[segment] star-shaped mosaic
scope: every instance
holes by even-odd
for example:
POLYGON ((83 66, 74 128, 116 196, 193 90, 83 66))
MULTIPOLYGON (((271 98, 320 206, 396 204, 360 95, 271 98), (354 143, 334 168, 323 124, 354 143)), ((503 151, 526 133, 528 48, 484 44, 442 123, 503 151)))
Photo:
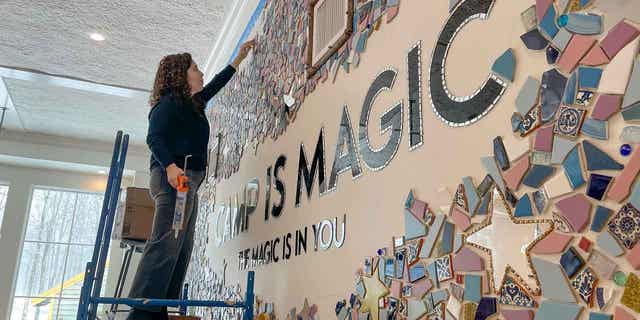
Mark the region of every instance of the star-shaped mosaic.
POLYGON ((367 306, 370 311, 370 315, 375 315, 374 319, 377 319, 377 315, 379 314, 379 300, 390 293, 389 289, 375 276, 371 277, 361 276, 362 282, 365 288, 364 298, 362 299, 363 305, 367 306))
POLYGON ((537 242, 553 229, 553 223, 549 220, 531 220, 515 219, 511 211, 505 203, 503 195, 498 189, 494 187, 493 196, 493 207, 485 222, 469 232, 466 238, 466 242, 488 253, 491 257, 490 261, 492 270, 490 280, 496 293, 508 269, 512 269, 530 291, 536 293, 540 291, 538 278, 532 268, 530 260, 529 251, 537 242))

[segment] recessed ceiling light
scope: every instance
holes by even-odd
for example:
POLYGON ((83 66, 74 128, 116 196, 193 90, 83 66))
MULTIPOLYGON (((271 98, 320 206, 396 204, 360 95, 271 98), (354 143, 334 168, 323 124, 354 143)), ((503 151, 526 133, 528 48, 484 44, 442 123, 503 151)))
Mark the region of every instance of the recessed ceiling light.
POLYGON ((98 33, 91 33, 90 36, 91 39, 95 41, 104 41, 105 39, 105 38, 102 34, 98 33))

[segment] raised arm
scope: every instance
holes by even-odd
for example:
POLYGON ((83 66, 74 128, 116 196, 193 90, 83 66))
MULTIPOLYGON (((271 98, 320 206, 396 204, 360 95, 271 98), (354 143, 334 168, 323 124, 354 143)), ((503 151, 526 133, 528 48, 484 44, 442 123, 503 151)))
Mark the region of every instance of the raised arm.
POLYGON ((240 48, 236 57, 233 62, 219 73, 205 86, 201 92, 201 96, 204 101, 207 102, 225 86, 239 67, 241 62, 245 59, 249 52, 253 47, 255 43, 253 39, 244 43, 240 48))

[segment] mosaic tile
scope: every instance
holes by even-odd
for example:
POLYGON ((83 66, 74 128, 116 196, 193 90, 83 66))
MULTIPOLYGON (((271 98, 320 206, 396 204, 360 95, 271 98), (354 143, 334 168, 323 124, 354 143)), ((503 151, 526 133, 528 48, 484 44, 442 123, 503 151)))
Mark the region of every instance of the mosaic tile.
POLYGON ((596 249, 592 249, 592 250, 587 262, 592 269, 600 279, 612 279, 613 275, 619 267, 615 263, 604 254, 596 249))
POLYGON ((636 58, 634 61, 634 65, 632 73, 628 83, 626 92, 623 98, 622 108, 625 108, 637 103, 640 99, 640 89, 637 88, 640 86, 640 59, 636 58))
POLYGON ((640 30, 639 30, 632 25, 626 21, 622 20, 609 30, 609 31, 601 43, 601 46, 608 57, 611 58, 615 57, 617 53, 640 34, 640 30))
POLYGON ((589 315, 589 320, 612 320, 612 315, 600 313, 592 312, 589 315))
POLYGON ((640 102, 637 103, 632 105, 626 108, 622 109, 621 113, 624 120, 625 121, 629 122, 636 121, 640 120, 640 102))
POLYGON ((583 307, 574 303, 569 303, 559 302, 548 300, 546 300, 541 303, 540 307, 537 311, 534 320, 562 319, 567 320, 573 320, 577 319, 583 307))
POLYGON ((609 176, 592 173, 590 177, 589 183, 587 189, 587 195, 592 198, 601 201, 604 197, 604 195, 608 188, 613 178, 609 176))
POLYGON ((530 252, 536 254, 556 254, 561 253, 565 251, 565 249, 572 240, 573 236, 558 232, 554 231, 539 241, 531 248, 530 252))
POLYGON ((536 0, 535 3, 535 7, 536 17, 539 21, 543 19, 549 8, 552 4, 554 0, 536 0))
POLYGON ((472 302, 465 302, 467 303, 463 303, 462 318, 460 319, 465 320, 475 320, 475 316, 477 309, 477 304, 472 302))
POLYGON ((469 216, 458 208, 452 208, 450 213, 450 217, 458 228, 462 231, 466 231, 471 225, 471 221, 469 216))
POLYGON ((556 25, 557 13, 555 7, 552 5, 548 7, 548 8, 543 18, 539 20, 538 26, 543 35, 549 39, 553 39, 559 30, 558 26, 556 25))
POLYGON ((517 190, 524 176, 529 169, 529 157, 525 156, 517 159, 511 168, 503 173, 503 177, 506 184, 510 189, 517 190))
POLYGON ((559 111, 559 115, 554 128, 554 133, 562 135, 573 138, 577 137, 579 133, 585 115, 585 111, 580 109, 565 106, 561 106, 559 111))
POLYGON ((582 129, 582 133, 587 136, 597 139, 602 140, 608 140, 608 122, 606 121, 596 120, 591 118, 587 118, 583 123, 582 129))
POLYGON ((482 297, 478 306, 475 317, 475 320, 484 320, 493 315, 497 312, 496 298, 492 297, 482 297))
POLYGON ((487 193, 482 199, 480 204, 477 209, 476 214, 479 215, 486 215, 488 214, 491 202, 491 194, 489 193, 487 193))
POLYGON ((449 291, 453 297, 459 301, 463 301, 464 293, 464 288, 461 286, 453 282, 449 283, 449 291))
POLYGON ((579 297, 589 306, 591 306, 593 301, 592 298, 594 295, 596 285, 597 287, 598 280, 596 276, 592 270, 588 266, 581 271, 581 272, 576 275, 575 279, 573 279, 572 284, 576 291, 579 297))
POLYGON ((433 287, 433 284, 431 279, 426 278, 422 278, 422 279, 412 283, 410 294, 411 297, 422 299, 426 293, 430 291, 433 287))
POLYGON ((521 124, 519 129, 521 137, 527 136, 541 125, 541 118, 540 107, 536 107, 532 108, 530 112, 524 116, 521 124))
POLYGON ((409 265, 409 280, 410 282, 414 282, 421 279, 425 277, 425 267, 423 263, 419 261, 411 265, 409 265))
POLYGON ((573 35, 566 29, 561 27, 553 39, 552 38, 551 42, 555 48, 557 48, 559 52, 563 52, 566 48, 570 41, 573 35))
POLYGON ((640 245, 636 244, 626 255, 626 259, 633 268, 637 270, 640 269, 640 245))
POLYGON ((551 164, 560 164, 564 162, 567 155, 571 151, 572 151, 577 144, 577 142, 561 137, 555 137, 553 142, 552 155, 551 164))
POLYGON ((552 158, 551 152, 537 151, 532 151, 530 157, 531 157, 530 161, 532 165, 542 165, 549 166, 551 163, 551 156, 552 158))
POLYGON ((591 204, 587 198, 582 194, 575 194, 575 195, 562 199, 556 202, 556 207, 560 213, 567 221, 574 232, 581 232, 585 228, 589 221, 589 217, 591 209, 591 204))
POLYGON ((640 237, 640 212, 630 204, 625 204, 611 219, 608 224, 608 229, 614 237, 628 249, 631 249, 638 241, 640 237))
POLYGON ((517 217, 529 217, 533 216, 533 208, 529 194, 526 194, 521 197, 516 205, 514 212, 514 216, 517 217))
POLYGON ((534 314, 532 310, 518 310, 502 309, 501 312, 502 316, 507 320, 533 320, 534 316, 534 314))
MULTIPOLYGON (((575 303, 576 301, 572 290, 569 286, 560 265, 546 261, 536 257, 532 257, 531 261, 537 273, 541 287, 543 296, 548 299, 552 299, 558 301, 575 303)), ((539 315, 540 310, 538 310, 539 315)))
POLYGON ((636 318, 628 312, 621 307, 619 306, 617 306, 615 310, 614 317, 615 320, 635 320, 636 318))
POLYGON ((598 98, 591 115, 592 119, 607 121, 611 116, 619 111, 622 101, 622 97, 619 95, 605 94, 601 94, 598 98))
POLYGON ((380 298, 385 296, 389 294, 388 288, 383 285, 376 277, 362 277, 362 281, 365 287, 365 295, 362 301, 364 305, 366 305, 373 314, 378 314, 379 312, 378 302, 380 298))
POLYGON ((610 60, 600 45, 594 45, 591 49, 580 62, 580 64, 590 66, 598 66, 606 64, 610 62, 610 60))
POLYGON ((453 258, 452 264, 454 272, 475 272, 484 270, 484 260, 475 252, 471 249, 465 245, 453 258))
POLYGON ((438 271, 435 262, 433 262, 428 265, 427 264, 427 269, 426 269, 430 279, 436 288, 440 288, 440 282, 438 278, 438 271))
POLYGON ((615 290, 614 290, 610 288, 598 287, 596 290, 595 298, 596 304, 600 310, 606 310, 610 304, 614 295, 615 295, 615 290))
POLYGON ((589 67, 584 67, 582 66, 578 68, 578 84, 579 88, 584 89, 597 89, 602 75, 603 70, 599 68, 589 67))
POLYGON ((539 151, 552 152, 553 146, 553 126, 546 126, 548 127, 543 127, 537 130, 536 135, 534 142, 534 149, 539 151))
POLYGON ((516 110, 521 114, 525 114, 529 112, 533 106, 537 105, 540 89, 540 81, 530 76, 529 76, 522 87, 516 99, 516 110))
POLYGON ((582 144, 586 160, 587 168, 589 171, 604 170, 620 170, 625 167, 619 163, 612 158, 606 153, 587 140, 584 140, 582 144))
POLYGON ((513 82, 516 60, 512 49, 507 49, 501 56, 497 58, 492 67, 491 71, 505 80, 513 82))
POLYGON ((548 64, 552 65, 556 63, 560 55, 560 52, 556 48, 552 46, 548 46, 546 49, 546 59, 548 64))
POLYGON ((560 263, 565 272, 569 278, 573 278, 576 273, 584 264, 584 260, 576 250, 572 247, 571 247, 561 256, 560 263))
POLYGON ((453 249, 453 239, 455 232, 455 225, 447 221, 445 221, 444 224, 442 236, 441 249, 441 253, 444 254, 448 254, 452 253, 453 249))
POLYGON ((548 197, 547 193, 544 189, 540 189, 532 193, 532 196, 533 202, 539 215, 543 215, 546 210, 546 205, 547 207, 549 197, 548 197))
POLYGON ((640 279, 634 274, 630 272, 627 283, 625 287, 623 295, 621 299, 621 303, 635 312, 640 314, 640 279))
POLYGON ((629 156, 633 150, 630 144, 622 144, 620 147, 619 151, 622 156, 625 157, 629 156))
POLYGON ((415 217, 422 218, 424 217, 428 207, 427 203, 417 199, 415 199, 412 204, 409 210, 415 217))
POLYGON ((433 291, 427 294, 423 299, 427 308, 427 312, 430 314, 434 312, 434 311, 438 311, 438 306, 446 302, 449 298, 449 292, 445 289, 440 289, 442 290, 433 291))
POLYGON ((613 212, 612 210, 606 207, 599 205, 596 208, 593 220, 591 226, 591 231, 596 232, 600 232, 605 225, 606 225, 609 218, 613 212))
POLYGON ((600 248, 612 256, 616 257, 620 256, 624 254, 624 250, 618 243, 614 238, 610 232, 605 231, 599 234, 597 238, 597 243, 600 248))
POLYGON ((522 183, 527 186, 534 188, 539 188, 548 178, 554 174, 555 168, 551 166, 533 165, 529 170, 523 179, 522 183))
POLYGON ((623 95, 627 91, 627 87, 632 71, 634 68, 634 59, 637 54, 640 41, 636 40, 626 45, 604 68, 603 74, 599 85, 598 92, 623 95))
POLYGON ((556 69, 551 69, 544 72, 542 76, 541 87, 541 118, 543 123, 547 123, 553 119, 560 105, 567 83, 567 78, 556 69))
POLYGON ((484 168, 491 177, 493 180, 501 190, 505 190, 505 184, 500 173, 500 171, 496 164, 494 157, 482 157, 481 159, 481 163, 484 168))
POLYGON ((453 271, 451 263, 451 259, 449 255, 445 255, 445 256, 439 258, 435 260, 434 261, 436 268, 439 283, 440 282, 447 281, 453 279, 453 271))
POLYGON ((590 251, 592 243, 590 240, 583 236, 580 240, 578 244, 578 247, 583 251, 587 253, 590 251))
POLYGON ((614 283, 619 286, 625 286, 627 283, 628 277, 627 279, 627 274, 624 272, 619 270, 614 273, 613 278, 614 283))
POLYGON ((578 80, 577 73, 575 72, 570 75, 570 76, 567 82, 563 96, 562 100, 565 105, 570 105, 575 104, 578 89, 577 84, 578 86, 578 80))
POLYGON ((589 35, 597 35, 603 33, 603 17, 599 15, 594 14, 572 13, 568 13, 568 22, 565 28, 571 32, 576 34, 589 35))
POLYGON ((640 151, 635 150, 632 154, 631 157, 620 174, 614 179, 610 189, 607 193, 607 198, 620 202, 629 196, 629 194, 631 191, 631 184, 635 181, 637 176, 640 171, 640 151))
POLYGON ((536 28, 521 35, 520 37, 525 46, 530 50, 534 50, 537 51, 545 49, 549 42, 545 37, 543 37, 539 30, 536 28))
POLYGON ((464 300, 467 301, 480 302, 481 298, 481 277, 477 275, 473 275, 467 274, 464 281, 464 300))
POLYGON ((469 212, 468 204, 463 184, 459 184, 458 187, 454 196, 454 205, 462 210, 469 212))
POLYGON ((436 214, 434 220, 434 221, 429 229, 428 233, 426 238, 425 238, 419 253, 419 257, 424 258, 429 258, 431 255, 437 239, 446 218, 443 214, 436 214))
POLYGON ((407 299, 408 307, 408 319, 411 320, 417 320, 423 317, 426 313, 427 312, 425 303, 421 300, 413 299, 407 299))
POLYGON ((462 305, 460 301, 451 296, 448 301, 446 305, 446 309, 447 313, 445 319, 448 320, 458 320, 462 312, 462 305))
POLYGON ((413 204, 413 203, 415 200, 415 196, 413 190, 410 190, 405 201, 404 208, 406 209, 410 209, 413 204))
POLYGON ((518 131, 523 120, 523 117, 519 114, 516 112, 512 113, 511 122, 512 131, 514 132, 518 131))
POLYGON ((593 91, 585 90, 579 90, 576 95, 575 100, 575 104, 579 106, 586 107, 590 107, 596 96, 596 95, 593 91))
POLYGON ((573 189, 570 183, 565 174, 557 174, 544 184, 544 189, 546 193, 551 199, 563 196, 572 192, 573 189))
POLYGON ((596 43, 595 39, 589 36, 579 35, 574 35, 569 43, 558 61, 557 65, 560 70, 568 74, 568 73, 572 72, 578 63, 583 57, 591 48, 596 43))
POLYGON ((415 216, 408 210, 404 209, 405 233, 405 239, 409 240, 421 237, 426 235, 427 228, 423 222, 415 216))
POLYGON ((460 1, 461 0, 449 0, 449 11, 450 13, 455 9, 457 5, 460 1))
POLYGON ((485 175, 485 176, 480 184, 478 185, 477 192, 480 197, 483 197, 489 190, 493 185, 494 184, 493 179, 489 176, 491 175, 485 175))
POLYGON ((532 295, 511 277, 506 275, 498 294, 498 302, 502 304, 528 308, 533 308, 537 305, 532 295))
POLYGON ((640 143, 640 126, 625 126, 620 134, 620 138, 621 142, 626 143, 636 144, 640 143))
POLYGON ((469 212, 473 214, 478 205, 480 201, 480 199, 475 186, 471 177, 467 176, 468 177, 463 177, 463 182, 465 194, 466 196, 469 209, 469 212))

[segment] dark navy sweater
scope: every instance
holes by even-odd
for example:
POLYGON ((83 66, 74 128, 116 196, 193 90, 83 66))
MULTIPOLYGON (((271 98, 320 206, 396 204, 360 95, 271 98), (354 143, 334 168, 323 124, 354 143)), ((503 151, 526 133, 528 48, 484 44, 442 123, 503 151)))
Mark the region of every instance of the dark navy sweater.
MULTIPOLYGON (((165 168, 174 162, 179 168, 184 168, 184 159, 186 155, 191 155, 188 161, 188 170, 206 170, 210 126, 204 112, 198 112, 192 105, 191 99, 185 101, 181 98, 172 94, 167 94, 162 96, 158 104, 153 107, 149 114, 149 127, 147 137, 147 144, 151 151, 150 168, 159 167, 165 168)), ((197 93, 199 99, 205 103, 211 99, 219 90, 223 88, 235 73, 235 69, 231 66, 227 66, 206 85, 201 92, 197 93)))

